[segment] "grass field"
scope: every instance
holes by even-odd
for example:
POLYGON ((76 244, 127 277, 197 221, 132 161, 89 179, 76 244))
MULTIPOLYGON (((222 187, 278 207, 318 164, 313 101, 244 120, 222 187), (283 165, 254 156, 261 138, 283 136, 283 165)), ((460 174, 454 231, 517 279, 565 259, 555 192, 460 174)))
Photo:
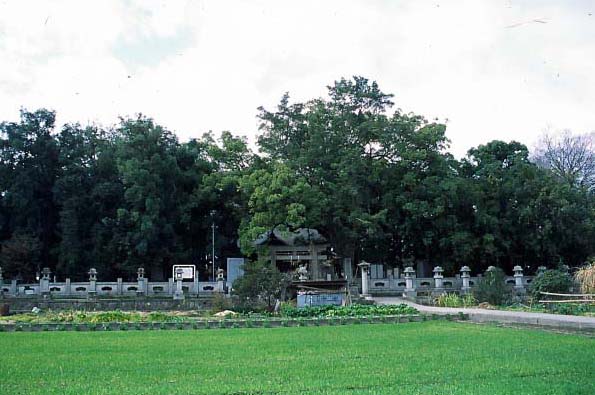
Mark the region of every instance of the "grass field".
POLYGON ((0 333, 0 394, 136 394, 380 394, 595 394, 595 340, 584 336, 446 322, 429 321, 421 323, 289 328, 177 331, 0 333))

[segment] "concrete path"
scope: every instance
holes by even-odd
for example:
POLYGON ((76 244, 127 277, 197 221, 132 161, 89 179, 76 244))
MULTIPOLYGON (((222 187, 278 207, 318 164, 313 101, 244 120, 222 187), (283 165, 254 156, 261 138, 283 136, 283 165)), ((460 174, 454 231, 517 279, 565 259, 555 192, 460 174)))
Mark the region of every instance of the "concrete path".
POLYGON ((468 315, 470 320, 474 322, 493 322, 542 326, 555 328, 566 329, 582 330, 590 332, 595 332, 595 317, 591 317, 551 314, 545 313, 519 312, 513 311, 491 310, 475 308, 446 308, 421 305, 398 297, 374 297, 373 299, 376 303, 388 305, 404 303, 414 307, 422 313, 442 315, 455 315, 461 312, 468 315))

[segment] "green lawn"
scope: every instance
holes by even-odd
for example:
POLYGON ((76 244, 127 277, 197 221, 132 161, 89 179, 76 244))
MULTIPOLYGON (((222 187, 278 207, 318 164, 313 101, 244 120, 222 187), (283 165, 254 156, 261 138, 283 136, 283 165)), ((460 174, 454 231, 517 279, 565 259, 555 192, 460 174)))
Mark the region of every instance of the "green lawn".
POLYGON ((131 394, 385 394, 595 394, 595 340, 584 336, 558 334, 535 330, 512 329, 458 323, 429 321, 421 323, 288 328, 179 331, 77 332, 0 333, 0 394, 114 394, 118 395, 131 394))

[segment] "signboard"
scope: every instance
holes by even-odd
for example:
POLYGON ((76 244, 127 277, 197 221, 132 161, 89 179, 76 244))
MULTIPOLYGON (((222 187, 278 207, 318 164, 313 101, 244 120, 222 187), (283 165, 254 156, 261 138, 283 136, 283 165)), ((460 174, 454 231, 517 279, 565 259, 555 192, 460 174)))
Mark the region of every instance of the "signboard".
POLYGON ((232 284, 238 278, 243 276, 244 272, 241 265, 244 265, 244 258, 227 258, 227 281, 232 284))
POLYGON ((176 274, 175 274, 177 269, 180 268, 183 270, 182 277, 183 281, 185 279, 195 280, 195 265, 174 265, 172 271, 172 278, 174 279, 176 278, 176 274))
POLYGON ((319 294, 297 294, 297 307, 299 308, 315 306, 332 305, 340 306, 343 304, 343 300, 344 294, 340 293, 323 293, 319 294))

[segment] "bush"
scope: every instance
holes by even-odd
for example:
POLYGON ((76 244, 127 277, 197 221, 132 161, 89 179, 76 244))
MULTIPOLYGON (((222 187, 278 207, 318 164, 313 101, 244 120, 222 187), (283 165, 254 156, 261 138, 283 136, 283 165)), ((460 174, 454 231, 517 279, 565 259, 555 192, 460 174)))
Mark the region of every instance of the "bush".
POLYGON ((559 270, 547 270, 539 275, 533 280, 531 290, 531 296, 534 302, 544 298, 539 292, 564 293, 569 293, 570 290, 573 284, 569 275, 559 270))
POLYGON ((502 269, 498 268, 494 268, 493 270, 487 272, 476 287, 473 290, 473 295, 478 302, 486 302, 493 305, 502 305, 507 303, 511 298, 511 288, 505 284, 505 275, 502 269))
POLYGON ((270 311, 275 304, 276 300, 281 298, 290 283, 289 278, 281 273, 272 262, 258 261, 243 265, 244 271, 244 275, 236 280, 233 285, 234 294, 238 296, 242 306, 252 306, 256 308, 264 304, 270 311))

